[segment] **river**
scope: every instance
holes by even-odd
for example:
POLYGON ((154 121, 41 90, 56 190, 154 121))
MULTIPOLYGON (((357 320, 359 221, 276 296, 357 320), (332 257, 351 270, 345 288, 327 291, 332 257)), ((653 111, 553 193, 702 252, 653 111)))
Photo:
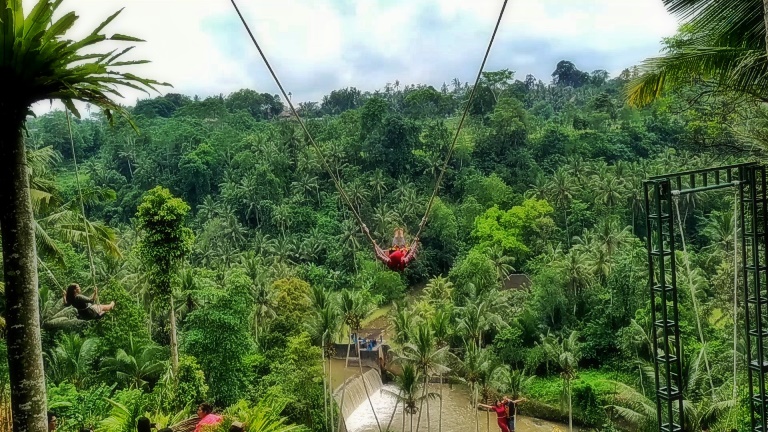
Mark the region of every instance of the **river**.
MULTIPOLYGON (((386 431, 387 424, 391 421, 390 431, 403 431, 402 405, 396 405, 396 398, 386 392, 397 392, 396 386, 385 385, 375 389, 376 384, 369 383, 369 390, 376 417, 366 397, 356 408, 350 407, 344 410, 348 413, 346 423, 348 432, 379 432, 376 421, 377 416, 383 431, 386 431)), ((499 431, 494 414, 472 409, 469 400, 469 390, 464 386, 453 385, 453 390, 444 384, 442 402, 442 432, 474 432, 476 417, 479 432, 495 432, 499 431)), ((552 432, 554 427, 558 427, 563 432, 567 431, 568 426, 529 417, 518 416, 516 432, 552 432)), ((422 413, 419 431, 439 431, 440 400, 430 400, 428 420, 426 406, 422 413)), ((404 430, 410 431, 411 416, 406 415, 404 430)), ((437 383, 429 386, 431 392, 440 392, 440 387, 437 383)), ((413 418, 413 430, 415 431, 418 418, 418 412, 413 418)))

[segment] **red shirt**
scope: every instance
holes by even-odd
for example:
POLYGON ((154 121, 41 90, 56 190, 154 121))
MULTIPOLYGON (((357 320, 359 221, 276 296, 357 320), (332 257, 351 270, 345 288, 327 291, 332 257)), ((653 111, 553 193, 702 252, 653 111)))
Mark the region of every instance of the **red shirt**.
POLYGON ((389 256, 390 261, 388 265, 391 269, 396 270, 403 270, 405 266, 403 262, 403 257, 404 259, 405 254, 403 250, 396 250, 390 253, 389 256))
POLYGON ((506 417, 506 410, 504 406, 503 405, 501 406, 492 406, 492 410, 496 412, 497 414, 497 418, 502 418, 506 417))

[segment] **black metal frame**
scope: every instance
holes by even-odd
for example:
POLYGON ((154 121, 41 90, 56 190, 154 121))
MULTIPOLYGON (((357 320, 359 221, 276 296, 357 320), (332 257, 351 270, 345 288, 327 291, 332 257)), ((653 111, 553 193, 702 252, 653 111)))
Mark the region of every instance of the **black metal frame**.
POLYGON ((649 271, 649 286, 651 298, 657 415, 659 431, 666 432, 682 431, 685 424, 683 407, 682 356, 680 341, 678 293, 677 285, 675 255, 676 250, 673 205, 673 198, 699 192, 738 187, 741 235, 741 284, 743 285, 744 323, 749 364, 748 368, 752 431, 768 432, 768 402, 765 379, 768 374, 768 360, 765 356, 765 347, 768 336, 768 219, 768 204, 766 168, 755 162, 714 168, 688 171, 652 177, 643 182, 645 201, 649 271))

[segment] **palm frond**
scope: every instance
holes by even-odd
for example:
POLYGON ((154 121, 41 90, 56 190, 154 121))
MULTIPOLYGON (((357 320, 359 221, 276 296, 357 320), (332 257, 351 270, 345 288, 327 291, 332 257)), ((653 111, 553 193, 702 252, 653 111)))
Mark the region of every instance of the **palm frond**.
POLYGON ((79 118, 79 114, 72 101, 80 101, 100 107, 109 121, 113 121, 113 112, 127 118, 130 124, 135 128, 125 108, 117 104, 112 98, 122 96, 118 90, 121 86, 148 92, 169 84, 137 76, 128 72, 120 72, 116 68, 146 62, 142 60, 130 61, 117 61, 129 48, 117 54, 113 51, 84 55, 82 51, 106 41, 131 42, 142 42, 137 38, 116 33, 110 37, 100 32, 115 19, 121 11, 114 13, 83 39, 76 41, 63 37, 77 22, 78 17, 74 12, 64 13, 55 21, 51 20, 61 4, 61 0, 39 0, 25 19, 22 1, 3 1, 0 11, 0 20, 3 24, 0 34, 0 74, 11 94, 3 94, 8 106, 16 111, 23 110, 40 100, 59 99, 79 118))

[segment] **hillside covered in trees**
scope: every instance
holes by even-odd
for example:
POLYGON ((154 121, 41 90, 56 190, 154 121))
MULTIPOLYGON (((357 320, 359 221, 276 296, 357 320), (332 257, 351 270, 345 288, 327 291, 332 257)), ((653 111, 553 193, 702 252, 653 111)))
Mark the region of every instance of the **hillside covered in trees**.
MULTIPOLYGON (((624 91, 638 71, 629 69, 614 77, 601 70, 586 72, 563 60, 545 82, 532 76, 518 77, 509 69, 484 73, 425 229, 418 259, 400 275, 375 262, 373 249, 300 128, 268 86, 208 98, 172 93, 139 101, 130 109, 140 134, 120 118, 112 128, 99 111, 72 122, 72 146, 65 112, 55 111, 28 122, 26 138, 37 227, 43 340, 49 404, 65 421, 59 428, 68 432, 90 423, 110 432, 128 431, 142 412, 166 424, 193 413, 197 403, 208 400, 223 409, 242 400, 274 406, 288 421, 318 431, 330 430, 324 415, 321 344, 325 332, 346 341, 351 318, 390 304, 394 351, 408 353, 408 343, 453 353, 439 362, 486 399, 497 392, 525 394, 531 401, 520 409, 535 416, 567 420, 567 403, 560 411, 561 389, 568 389, 575 423, 599 429, 654 430, 655 413, 642 180, 651 175, 744 161, 762 153, 740 134, 739 100, 700 96, 706 89, 694 87, 671 93, 641 110, 625 104, 624 91), (75 280, 84 288, 92 286, 86 239, 91 239, 100 300, 118 304, 105 320, 83 324, 62 302, 61 290, 75 280), (152 250, 152 224, 164 215, 176 222, 168 231, 182 239, 177 250, 152 250), (503 281, 512 273, 526 273, 533 282, 524 290, 503 290, 503 281), (175 341, 178 335, 178 374, 170 374, 175 341), (82 188, 88 225, 83 224, 77 182, 82 188), (78 159, 79 179, 75 176, 73 155, 78 159)), ((352 88, 334 90, 319 102, 300 103, 300 112, 346 192, 378 243, 387 246, 396 226, 413 235, 421 221, 471 88, 455 79, 439 88, 394 82, 371 94, 352 88)), ((684 353, 691 357, 685 390, 697 431, 705 423, 731 426, 748 423, 743 390, 732 399, 733 200, 731 194, 713 192, 680 202, 692 272, 680 278, 684 353), (699 314, 695 315, 691 295, 696 296, 699 314)))

